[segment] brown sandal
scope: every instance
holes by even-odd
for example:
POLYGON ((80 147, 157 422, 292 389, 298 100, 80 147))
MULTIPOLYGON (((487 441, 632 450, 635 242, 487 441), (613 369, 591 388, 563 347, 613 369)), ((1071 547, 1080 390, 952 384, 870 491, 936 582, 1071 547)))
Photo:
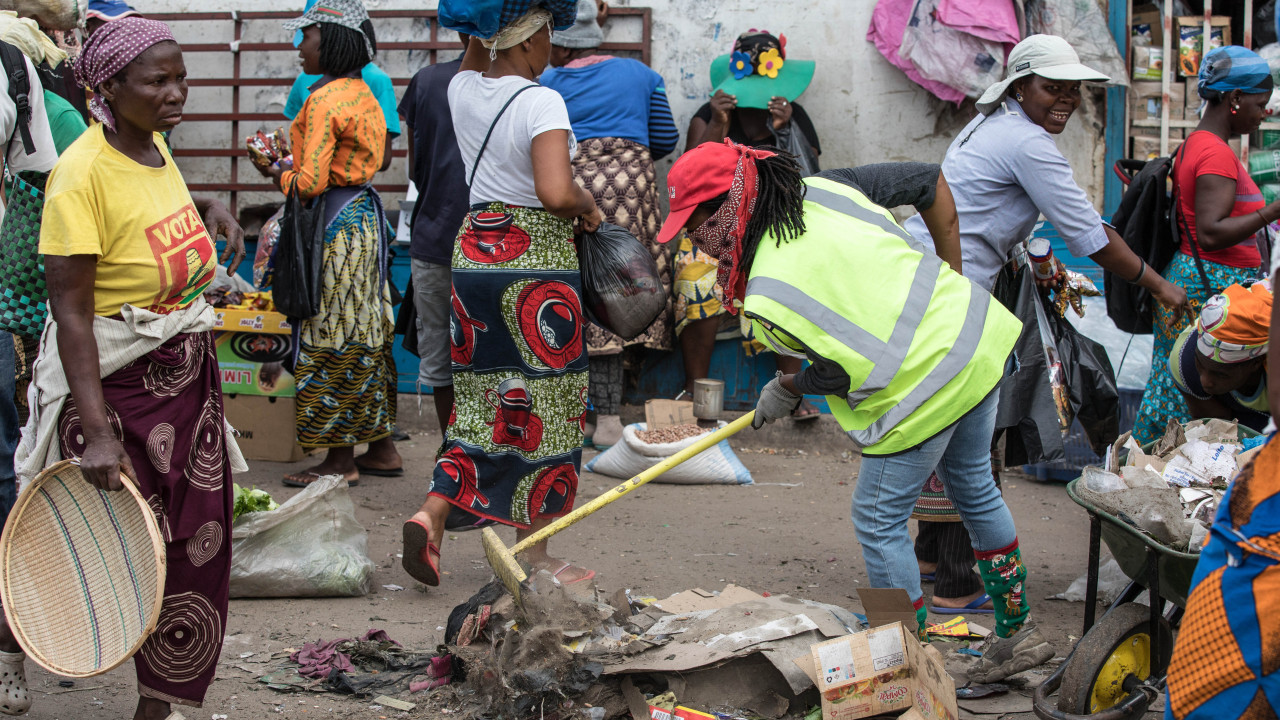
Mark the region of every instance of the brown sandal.
POLYGON ((441 553, 439 547, 430 541, 430 533, 425 524, 412 518, 404 524, 402 533, 403 541, 402 566, 410 576, 426 585, 434 587, 439 585, 440 579, 439 560, 441 553), (432 561, 433 554, 436 559, 432 561))

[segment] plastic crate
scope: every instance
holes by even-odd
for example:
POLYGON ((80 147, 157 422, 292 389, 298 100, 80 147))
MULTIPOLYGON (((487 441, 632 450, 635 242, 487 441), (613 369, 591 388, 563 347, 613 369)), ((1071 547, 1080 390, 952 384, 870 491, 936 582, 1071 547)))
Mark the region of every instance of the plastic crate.
MULTIPOLYGON (((1060 461, 1023 465, 1021 471, 1041 481, 1068 482, 1080 476, 1084 465, 1102 465, 1102 459, 1093 452, 1079 422, 1075 421, 1069 434, 1064 441, 1065 458, 1060 461)), ((1144 391, 1140 389, 1119 388, 1120 420, 1119 430, 1121 434, 1133 430, 1144 391)))

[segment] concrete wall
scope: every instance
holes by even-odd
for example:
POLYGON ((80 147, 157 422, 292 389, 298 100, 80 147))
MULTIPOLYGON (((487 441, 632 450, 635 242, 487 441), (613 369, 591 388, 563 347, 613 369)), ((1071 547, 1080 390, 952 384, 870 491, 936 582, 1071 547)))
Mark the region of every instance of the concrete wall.
MULTIPOLYGON (((750 0, 612 0, 616 6, 647 6, 653 9, 653 65, 666 79, 672 106, 683 135, 691 114, 707 99, 711 89, 706 70, 712 58, 727 51, 736 35, 752 26, 787 35, 789 56, 819 61, 814 81, 800 101, 812 116, 823 145, 822 165, 832 167, 898 160, 940 161, 950 141, 974 112, 939 101, 886 62, 865 38, 874 0, 781 0, 772 4, 750 0)), ((1104 165, 1102 92, 1086 92, 1086 101, 1058 142, 1074 169, 1077 180, 1101 206, 1104 165)), ((287 4, 276 0, 131 0, 139 10, 157 12, 282 9, 287 4)), ((265 77, 293 77, 298 70, 292 53, 246 55, 246 68, 265 77)), ((228 127, 201 123, 179 127, 176 142, 182 147, 204 147, 226 136, 228 127)), ((287 89, 247 88, 241 94, 244 111, 273 112, 282 109, 287 89)), ((226 77, 230 72, 230 56, 197 55, 187 60, 192 77, 226 77)), ((193 87, 190 112, 225 111, 230 107, 230 92, 193 87)), ((379 60, 393 76, 406 75, 427 62, 425 53, 387 52, 379 60)), ((379 40, 408 40, 423 37, 427 30, 424 23, 379 22, 379 40)), ((183 23, 174 28, 181 41, 210 43, 231 38, 211 36, 208 23, 183 23)), ((225 173, 226 161, 187 161, 183 168, 193 182, 225 173)), ((640 39, 640 23, 623 18, 605 28, 610 40, 631 41, 640 39)), ((370 9, 433 8, 435 1, 365 0, 370 9)), ((276 24, 261 21, 248 25, 246 40, 279 38, 276 24)), ((384 180, 398 183, 405 173, 399 161, 384 180)), ((253 173, 246 161, 240 172, 253 173)))

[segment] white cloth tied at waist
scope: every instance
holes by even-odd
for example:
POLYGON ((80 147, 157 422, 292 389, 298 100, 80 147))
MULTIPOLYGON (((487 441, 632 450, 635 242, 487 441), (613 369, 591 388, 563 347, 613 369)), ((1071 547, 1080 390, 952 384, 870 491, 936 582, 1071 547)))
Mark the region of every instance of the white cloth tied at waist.
MULTIPOLYGON (((45 468, 62 460, 60 444, 57 440, 57 425, 70 390, 59 353, 56 322, 51 314, 41 338, 39 351, 28 393, 30 415, 15 454, 15 469, 20 490, 45 468)), ((127 304, 121 307, 121 319, 95 316, 92 327, 97 345, 101 379, 107 377, 153 351, 178 334, 210 331, 215 325, 216 312, 202 297, 185 308, 168 314, 159 314, 127 304)), ((235 439, 235 431, 224 418, 227 456, 232 472, 246 472, 248 467, 235 439)))

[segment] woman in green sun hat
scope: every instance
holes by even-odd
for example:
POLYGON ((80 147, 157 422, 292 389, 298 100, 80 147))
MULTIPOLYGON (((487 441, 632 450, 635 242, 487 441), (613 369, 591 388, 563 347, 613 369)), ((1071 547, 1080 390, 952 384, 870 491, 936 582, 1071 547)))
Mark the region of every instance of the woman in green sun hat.
MULTIPOLYGON (((730 53, 717 57, 709 66, 713 97, 695 112, 688 129, 686 152, 706 142, 722 143, 726 138, 743 145, 779 147, 796 155, 806 175, 817 173, 821 147, 814 126, 797 99, 807 88, 814 75, 815 61, 791 59, 787 52, 786 36, 752 28, 737 38, 730 53)), ((766 347, 752 338, 750 326, 742 324, 722 307, 722 291, 716 284, 717 260, 696 248, 687 237, 680 237, 675 259, 676 331, 684 359, 685 391, 691 394, 694 380, 707 376, 717 334, 737 328, 745 338, 743 345, 747 356, 759 355, 766 347)), ((820 411, 806 400, 793 415, 796 419, 817 419, 820 411)), ((777 356, 778 369, 787 374, 801 369, 798 359, 777 356)))

